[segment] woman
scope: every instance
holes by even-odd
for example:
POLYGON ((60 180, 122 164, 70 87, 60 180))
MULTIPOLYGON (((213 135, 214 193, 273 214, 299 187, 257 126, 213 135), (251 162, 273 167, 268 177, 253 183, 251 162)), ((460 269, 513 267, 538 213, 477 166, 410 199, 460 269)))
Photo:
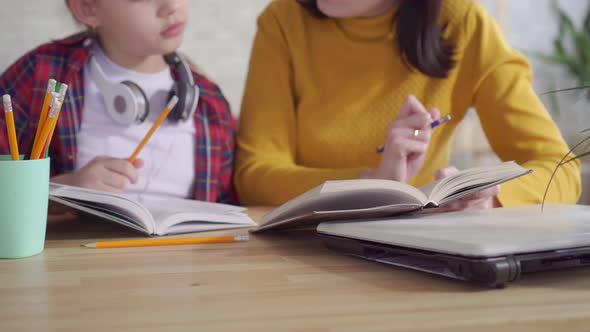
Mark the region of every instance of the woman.
MULTIPOLYGON (((480 5, 468 0, 439 1, 433 0, 279 0, 271 3, 259 19, 241 115, 235 181, 241 202, 248 205, 278 205, 329 179, 384 178, 421 186, 453 171, 448 165, 452 133, 471 106, 476 108, 486 135, 495 153, 503 160, 513 160, 535 171, 531 174, 456 203, 449 210, 476 209, 537 203, 541 201, 552 170, 568 149, 559 132, 532 89, 530 68, 526 59, 509 47, 493 20, 480 5), (450 113, 454 119, 432 131, 429 123, 450 113), (385 143, 383 154, 375 153, 376 147, 385 143)), ((579 163, 569 163, 558 172, 554 187, 549 192, 548 201, 575 202, 580 192, 579 163)))

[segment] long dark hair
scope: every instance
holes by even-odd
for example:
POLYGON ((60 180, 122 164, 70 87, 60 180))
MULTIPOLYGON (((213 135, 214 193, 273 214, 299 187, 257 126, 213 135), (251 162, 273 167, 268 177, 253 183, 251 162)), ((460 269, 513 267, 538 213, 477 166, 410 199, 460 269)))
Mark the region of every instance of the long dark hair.
MULTIPOLYGON (((397 14, 397 44, 405 60, 426 75, 438 78, 445 78, 455 64, 454 55, 455 45, 442 36, 446 25, 440 26, 438 22, 441 10, 442 0, 398 0, 401 1, 399 10, 397 14)), ((317 0, 297 0, 297 2, 309 11, 313 16, 321 18, 327 17, 318 9, 317 0)))

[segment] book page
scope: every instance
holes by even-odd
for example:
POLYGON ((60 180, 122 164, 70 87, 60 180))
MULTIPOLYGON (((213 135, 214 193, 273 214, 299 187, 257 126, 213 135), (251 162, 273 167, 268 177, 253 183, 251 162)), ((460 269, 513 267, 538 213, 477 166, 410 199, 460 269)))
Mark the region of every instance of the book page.
POLYGON ((143 195, 137 200, 150 211, 156 211, 158 214, 158 219, 155 214, 153 218, 159 220, 173 214, 182 212, 215 213, 238 212, 244 212, 247 208, 232 205, 217 203, 206 202, 188 199, 155 197, 146 195, 143 195))
POLYGON ((249 227, 258 225, 245 213, 236 212, 221 214, 211 214, 199 213, 198 215, 194 213, 179 213, 171 215, 157 224, 155 233, 158 235, 165 235, 192 232, 196 232, 218 230, 249 227))
POLYGON ((142 205, 136 201, 128 198, 121 194, 112 193, 65 185, 51 183, 50 188, 49 195, 55 197, 65 199, 71 207, 80 209, 87 208, 83 211, 123 224, 120 219, 124 219, 138 226, 132 228, 137 229, 139 226, 145 233, 150 234, 154 232, 154 224, 152 216, 148 210, 142 205))
POLYGON ((260 232, 270 228, 276 230, 294 228, 294 222, 298 228, 302 228, 314 226, 321 222, 330 221, 334 221, 353 220, 363 218, 377 218, 390 217, 402 214, 406 214, 422 210, 422 203, 416 203, 414 204, 398 204, 368 208, 348 210, 322 211, 315 211, 285 219, 281 219, 271 223, 268 223, 257 228, 254 232, 260 232))
MULTIPOLYGON (((425 202, 427 198, 422 191, 408 184, 396 181, 375 179, 358 179, 354 180, 328 181, 322 185, 320 193, 342 192, 349 191, 359 192, 366 191, 383 191, 400 192, 404 193, 408 196, 412 196, 421 201, 425 202)), ((394 204, 398 202, 390 202, 394 204)))
POLYGON ((328 181, 320 185, 276 208, 262 218, 260 224, 264 225, 286 219, 290 219, 316 211, 356 210, 396 204, 418 204, 423 205, 428 198, 418 189, 406 184, 388 180, 368 179, 356 179, 354 180, 328 181))
POLYGON ((420 189, 429 196, 429 203, 439 205, 459 198, 471 193, 477 192, 526 174, 531 172, 512 161, 502 163, 497 165, 480 167, 468 169, 440 180, 434 182, 420 189))
POLYGON ((246 209, 242 207, 223 204, 184 199, 170 198, 163 199, 158 197, 148 198, 142 197, 141 202, 150 212, 154 218, 155 226, 155 233, 159 235, 199 231, 252 226, 256 225, 253 220, 244 213, 246 209))
POLYGON ((114 222, 130 228, 143 233, 148 233, 143 224, 139 223, 133 218, 123 213, 117 213, 112 211, 112 206, 103 205, 93 202, 87 203, 87 202, 54 196, 50 196, 49 199, 54 202, 73 208, 89 215, 94 216, 114 222))
POLYGON ((156 235, 170 235, 186 233, 200 232, 216 230, 217 231, 221 230, 225 230, 248 227, 253 226, 253 225, 238 224, 234 223, 224 224, 215 224, 199 222, 181 222, 173 225, 167 228, 165 232, 158 231, 156 235))
POLYGON ((330 181, 298 197, 263 217, 260 226, 280 222, 287 219, 300 220, 302 216, 308 215, 313 212, 328 211, 342 211, 342 215, 349 211, 351 215, 359 210, 400 205, 422 206, 426 199, 425 195, 416 188, 403 184, 398 187, 394 181, 372 180, 351 180, 347 181, 330 181))

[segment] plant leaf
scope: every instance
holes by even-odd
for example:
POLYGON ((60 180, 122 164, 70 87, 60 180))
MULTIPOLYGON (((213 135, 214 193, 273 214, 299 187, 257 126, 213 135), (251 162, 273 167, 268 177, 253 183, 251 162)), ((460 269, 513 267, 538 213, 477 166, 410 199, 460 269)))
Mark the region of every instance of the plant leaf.
POLYGON ((532 55, 539 59, 543 61, 560 65, 565 65, 571 70, 577 71, 578 66, 575 59, 571 58, 564 54, 554 54, 550 55, 544 54, 540 52, 531 52, 532 55))
MULTIPOLYGON (((558 16, 559 28, 559 32, 558 36, 554 41, 554 46, 556 55, 569 58, 568 65, 570 71, 574 76, 579 78, 579 73, 583 72, 585 68, 585 63, 587 63, 585 56, 586 48, 584 44, 585 35, 583 32, 579 32, 570 16, 560 7, 555 0, 553 4, 554 9, 558 16), (563 42, 566 36, 570 38, 573 46, 575 48, 574 52, 575 56, 567 56, 568 53, 565 49, 563 42)), ((582 85, 584 80, 579 80, 582 85)))
POLYGON ((583 153, 575 156, 561 163, 561 165, 563 165, 575 160, 577 160, 585 156, 590 155, 590 151, 587 151, 583 153))
MULTIPOLYGON (((567 88, 559 89, 545 92, 540 94, 541 96, 551 94, 562 92, 569 91, 581 90, 590 88, 590 85, 583 85, 585 86, 580 86, 567 88)), ((588 130, 590 129, 585 129, 588 130)))
POLYGON ((559 167, 563 165, 564 162, 571 153, 578 147, 582 144, 589 140, 590 140, 590 136, 588 136, 581 141, 579 142, 567 152, 556 166, 550 178, 543 196, 541 207, 541 211, 543 211, 545 202, 550 186, 559 167))
MULTIPOLYGON (((556 94, 549 94, 548 99, 549 97, 550 108, 551 106, 550 112, 555 115, 559 115, 560 111, 559 109, 559 105, 556 94)), ((551 89, 554 90, 556 89, 555 81, 553 79, 551 82, 551 89)))
POLYGON ((590 3, 588 8, 587 8, 585 17, 583 22, 584 26, 585 35, 586 34, 590 34, 590 3))
POLYGON ((569 32, 571 38, 573 43, 575 44, 579 34, 571 17, 554 1, 557 13, 559 17, 560 27, 560 37, 563 37, 563 35, 566 31, 569 32))

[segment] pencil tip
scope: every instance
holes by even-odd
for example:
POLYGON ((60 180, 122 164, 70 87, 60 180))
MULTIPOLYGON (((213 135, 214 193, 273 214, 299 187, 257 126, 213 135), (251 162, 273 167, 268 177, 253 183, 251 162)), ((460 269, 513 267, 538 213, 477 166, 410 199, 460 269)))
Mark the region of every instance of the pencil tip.
POLYGON ((89 248, 96 248, 96 243, 89 243, 87 244, 83 244, 82 247, 89 248))

